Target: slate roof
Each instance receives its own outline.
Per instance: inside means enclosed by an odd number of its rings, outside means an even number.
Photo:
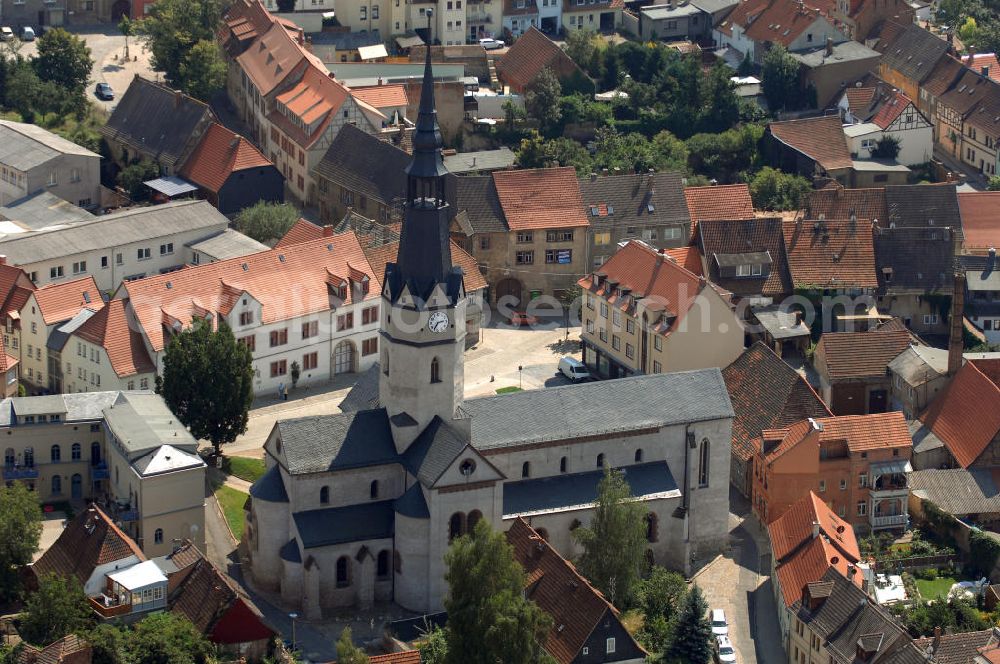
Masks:
[[[405,466],[418,480],[423,486],[432,487],[458,456],[469,444],[467,439],[458,431],[439,417],[435,416],[402,455]]]
[[[63,577],[74,576],[83,584],[87,581],[96,567],[135,556],[139,561],[147,560],[136,543],[117,527],[111,518],[94,504],[77,514],[65,527],[54,544],[31,567],[37,576],[53,573]]]
[[[780,358],[764,343],[756,342],[722,371],[735,414],[732,427],[732,453],[745,460],[752,455],[751,441],[760,436],[763,430],[782,428],[804,419],[832,416],[831,412],[808,382]]]
[[[875,268],[875,258],[870,220],[861,219],[812,221],[800,220],[782,222],[789,270],[795,288],[876,288],[878,284]]]
[[[985,468],[936,469],[919,470],[908,473],[908,483],[912,492],[919,497],[929,499],[947,513],[959,516],[970,514],[987,514],[1000,513],[1000,488],[997,483],[996,471]]]
[[[105,306],[93,276],[88,276],[66,282],[47,284],[33,292],[34,297],[45,324],[50,325],[71,319],[79,313],[81,309],[86,308],[97,310]]]
[[[412,485],[398,498],[394,502],[394,509],[396,513],[415,519],[430,519],[430,513],[423,492],[421,483],[417,482]]]
[[[308,549],[358,541],[392,538],[394,529],[394,500],[387,500],[346,506],[295,512],[293,518],[303,548]]]
[[[193,145],[193,140],[206,123],[216,120],[214,114],[209,106],[193,98],[137,75],[119,100],[101,133],[110,141],[121,143],[132,151],[147,154],[172,163],[179,163]]]
[[[952,230],[945,228],[897,228],[876,228],[874,239],[876,270],[880,292],[916,291],[920,293],[939,292],[951,293],[953,289],[953,275],[955,266]]]
[[[466,400],[461,408],[472,417],[473,446],[481,452],[549,441],[565,440],[607,432],[632,431],[683,423],[731,418],[733,411],[720,371],[716,368],[649,375],[521,392]],[[615,403],[615,409],[594,408],[594,403]]]
[[[618,610],[580,574],[572,563],[565,559],[526,522],[519,518],[512,523],[505,535],[513,550],[513,556],[524,569],[526,576],[525,597],[533,602],[553,619],[544,644],[545,651],[560,664],[569,664],[575,661],[595,629],[604,618],[618,621]],[[633,639],[629,647],[622,643],[623,649],[645,652]],[[622,628],[621,632],[631,641],[632,637]]]
[[[5,120],[0,120],[0,163],[20,171],[28,171],[64,154],[79,155],[100,158],[100,156],[74,143],[36,125]]]
[[[361,195],[389,205],[396,199],[406,199],[406,182],[405,169],[412,159],[406,152],[369,134],[353,125],[348,124],[342,127],[315,170],[317,175]]]
[[[388,417],[384,408],[357,412],[279,420],[275,425],[282,444],[280,455],[269,449],[270,454],[277,456],[290,475],[324,472],[393,463],[398,460],[390,429]]]
[[[252,498],[266,502],[285,503],[289,502],[289,498],[281,475],[279,466],[275,464],[264,473],[250,488],[249,492]]]
[[[1000,207],[1000,192],[990,192],[959,192],[957,196],[960,211],[963,236],[963,246],[965,250],[981,252],[991,247],[995,248],[1000,246],[1000,224],[997,224],[997,211]]]
[[[559,228],[588,227],[590,222],[584,212],[579,181],[572,166],[556,168],[526,169],[511,171],[499,171],[492,174],[501,207],[510,229],[517,231]]]
[[[180,171],[180,175],[210,192],[218,193],[233,173],[244,170],[274,166],[252,143],[214,121],[205,132]]]
[[[885,194],[889,225],[893,224],[897,227],[950,227],[957,232],[962,232],[962,219],[955,184],[941,184],[895,185],[885,187]]]
[[[839,115],[830,115],[821,117],[772,122],[768,126],[769,133],[783,144],[810,158],[827,171],[832,171],[851,168],[853,163]]]
[[[451,240],[450,247],[452,264],[462,268],[463,273],[463,282],[466,293],[471,293],[487,288],[488,284],[475,259],[468,252]],[[397,240],[375,247],[366,246],[364,250],[373,269],[381,278],[387,263],[396,263],[399,247],[399,241]]]
[[[729,292],[743,296],[759,295],[774,296],[790,293],[793,289],[787,266],[781,220],[777,218],[750,218],[742,220],[703,221],[698,224],[699,244],[702,253],[707,260],[709,271],[708,278]],[[770,273],[764,278],[721,278],[713,255],[739,254],[748,252],[767,252],[771,260]]]
[[[74,333],[78,337],[102,347],[106,350],[113,369],[120,378],[146,373],[155,373],[156,368],[149,356],[140,333],[130,326],[124,300],[117,299],[111,301],[86,320]]]
[[[1000,129],[1000,83],[982,76],[978,70],[965,69],[949,90],[938,97],[938,104],[949,107],[964,116],[965,123],[994,134]]]
[[[443,159],[445,167],[451,173],[455,174],[511,168],[514,163],[516,156],[508,147],[502,147],[498,149],[444,155]]]
[[[631,226],[656,225],[684,226],[681,231],[683,239],[690,236],[690,219],[681,177],[678,173],[664,172],[665,173],[610,175],[585,178],[580,181],[580,191],[586,214],[595,231],[610,226],[627,225]]]
[[[911,344],[911,335],[905,331],[870,331],[868,332],[846,332],[824,333],[820,338],[817,357],[822,353],[828,374],[832,380],[884,377],[888,364]]]
[[[858,219],[866,219],[885,227],[889,226],[888,211],[884,188],[856,189],[846,189],[838,185],[833,187],[810,191],[806,205],[806,218],[814,220],[822,219],[849,219],[853,213]]]
[[[338,406],[342,413],[354,412],[372,409],[379,407],[379,380],[380,372],[379,363],[377,362],[358,376],[354,384]]]
[[[883,53],[882,63],[917,84],[923,83],[929,76],[940,59],[946,55],[949,46],[946,41],[915,24],[909,24],[888,45],[878,44],[875,48]]]
[[[521,35],[496,64],[496,72],[498,77],[507,84],[521,91],[530,84],[545,67],[550,67],[557,76],[563,77],[574,71],[579,71],[579,67],[572,60],[562,49],[540,31],[532,26],[528,31]]]
[[[980,456],[1000,430],[1000,388],[972,362],[966,362],[942,391],[919,418],[946,446],[961,467],[967,468]]]
[[[506,233],[508,227],[492,176],[488,175],[478,176],[460,176],[451,175],[446,180],[446,189],[449,201],[457,216],[463,213],[473,233]]]
[[[503,517],[508,518],[516,516],[528,516],[584,507],[596,503],[598,486],[604,476],[604,470],[599,468],[592,471],[516,481],[505,483],[503,487]],[[658,461],[619,468],[629,485],[632,496],[639,498],[674,498],[680,496],[680,492],[666,461]]]

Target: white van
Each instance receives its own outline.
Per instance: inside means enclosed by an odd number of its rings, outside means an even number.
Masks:
[[[586,366],[580,361],[568,356],[560,358],[558,366],[558,372],[562,374],[571,381],[576,382],[582,380],[590,379],[591,376]]]
[[[728,624],[723,609],[713,609],[711,613],[711,627],[713,635],[718,636],[724,636],[728,635]]]
[[[21,41],[34,41],[36,36],[33,28],[29,26],[22,27],[21,36]]]

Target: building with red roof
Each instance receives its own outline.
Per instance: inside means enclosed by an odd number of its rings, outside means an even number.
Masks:
[[[521,35],[500,59],[496,66],[497,75],[503,84],[510,87],[513,92],[522,93],[546,67],[551,70],[561,80],[573,80],[590,81],[581,68],[554,42],[534,26]],[[609,7],[608,11],[620,13],[623,6],[619,0],[619,6],[615,9]],[[590,4],[589,9],[592,12],[603,10]]]
[[[888,364],[913,343],[915,339],[908,330],[877,329],[865,332],[844,332],[824,333],[817,344],[813,359],[813,364],[820,378],[819,392],[834,413],[840,415],[875,413],[883,412],[889,408],[889,379],[887,371]]]
[[[990,249],[1000,247],[1000,217],[997,212],[1000,208],[1000,192],[983,191],[985,192],[959,192],[957,196],[961,217],[961,223],[963,235],[962,242],[963,253],[981,255],[987,255]]]
[[[212,122],[180,170],[180,175],[198,186],[202,195],[224,214],[231,215],[259,201],[279,203],[284,201],[284,178],[278,170],[252,143],[219,124]]]
[[[910,166],[927,162],[933,154],[933,124],[918,108],[915,102],[899,90],[876,78],[873,85],[860,88],[848,88],[840,97],[839,106],[845,122],[850,126],[843,127],[852,153],[863,159],[870,159],[879,141],[885,136],[891,136],[899,141],[900,147],[896,162]]]
[[[818,176],[830,177],[845,186],[851,183],[853,162],[839,115],[826,116],[769,123],[765,131],[765,151],[771,164],[783,171],[797,173],[811,179]]]
[[[788,512],[796,502],[814,492],[842,519],[865,532],[888,528],[905,528],[908,521],[908,490],[906,474],[910,467],[912,442],[906,420],[899,411],[866,415],[806,419],[784,428],[764,430],[754,442],[752,505],[755,513],[765,523],[772,523]]]
[[[697,237],[697,223],[703,220],[737,220],[752,219],[755,213],[748,185],[744,184],[706,186],[698,187],[685,187],[684,193],[691,221],[691,238]]]
[[[4,397],[16,395],[20,368],[21,317],[20,313],[22,308],[36,288],[26,272],[20,268],[7,264],[6,256],[0,256],[0,318],[3,324],[3,332],[0,338],[0,370],[4,378],[0,394]]]
[[[729,294],[685,269],[670,257],[639,241],[629,241],[598,269],[578,282],[584,293],[582,345],[584,360],[591,372],[602,377],[619,377],[637,374],[659,373],[728,365],[743,351],[743,328],[731,305]]]
[[[830,13],[834,3],[821,0],[810,0],[803,2],[796,0],[749,0],[741,3],[722,21],[716,25],[713,35],[717,44],[723,47],[731,47],[743,55],[749,54],[752,61],[760,64],[770,44],[780,44],[794,52],[825,44],[829,38],[835,43],[847,42],[848,37],[836,27]]]
[[[65,339],[61,350],[70,358],[74,352],[77,356],[91,358],[86,377],[82,372],[66,372],[63,377],[63,391],[70,393],[86,391],[91,385],[106,390],[151,390],[155,382],[156,368],[149,356],[141,334],[129,324],[125,300],[118,299],[112,301],[91,315],[83,316],[78,325],[64,331]]]

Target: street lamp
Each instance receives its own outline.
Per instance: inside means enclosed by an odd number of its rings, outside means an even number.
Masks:
[[[519,364],[518,368],[519,374],[519,390],[523,388],[522,381],[522,374],[523,366]]]
[[[292,622],[292,638],[291,640],[292,646],[293,653],[296,649],[296,619],[298,618],[298,614],[296,612],[292,612],[288,614]]]

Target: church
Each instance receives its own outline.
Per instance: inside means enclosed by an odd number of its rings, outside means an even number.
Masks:
[[[415,612],[441,611],[446,593],[444,554],[451,540],[469,531],[478,520],[486,519],[494,529],[505,530],[521,516],[567,559],[580,555],[572,531],[591,519],[599,481],[607,467],[620,470],[646,511],[647,560],[689,573],[693,562],[722,550],[727,538],[732,407],[719,369],[710,369],[634,377],[464,400],[465,294],[462,270],[451,263],[449,225],[441,136],[436,117],[430,56],[428,48],[412,160],[407,169],[407,200],[397,261],[384,266],[377,407],[332,415],[278,421],[264,444],[266,472],[252,487],[244,544],[248,569],[257,585],[280,593],[283,601],[309,619],[347,607],[390,601]]]

